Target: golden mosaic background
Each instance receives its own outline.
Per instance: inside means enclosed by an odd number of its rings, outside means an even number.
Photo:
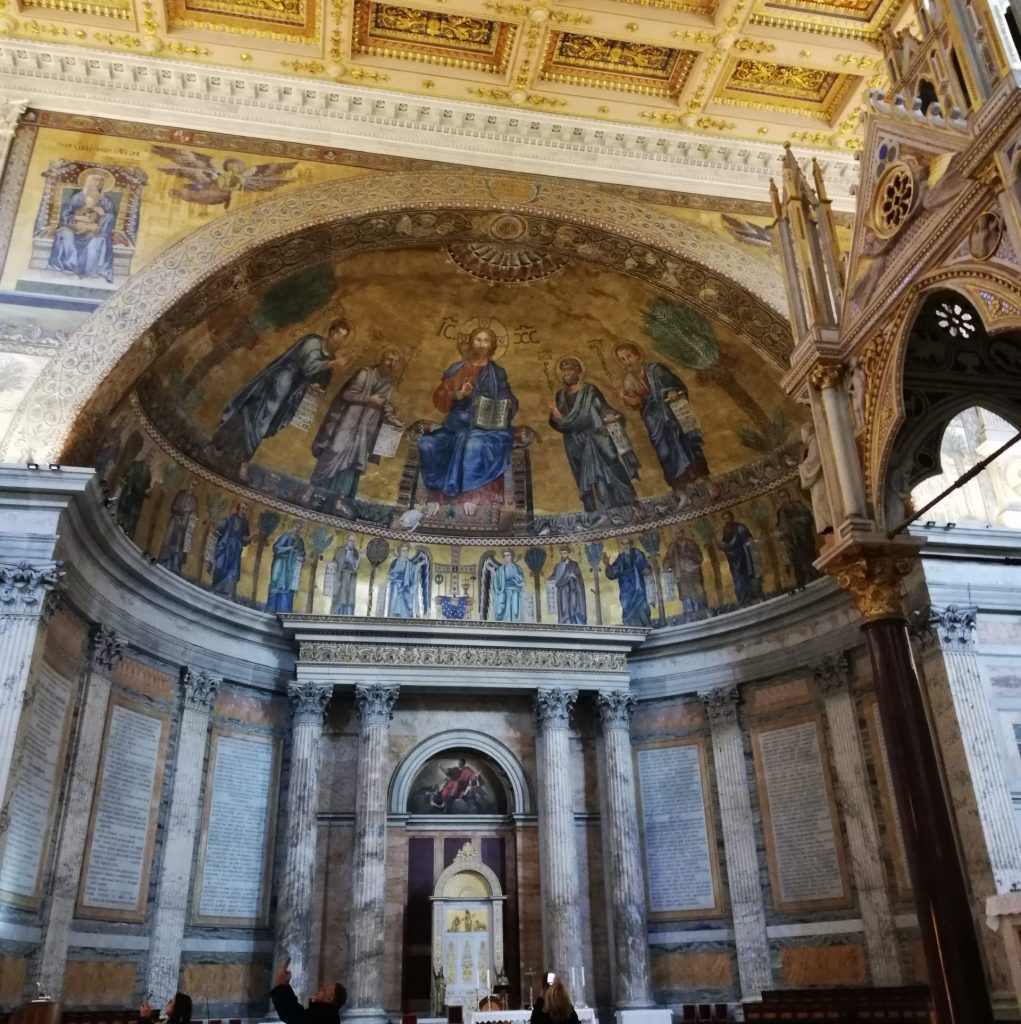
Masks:
[[[846,149],[860,148],[859,114],[870,88],[887,84],[879,40],[885,28],[901,24],[904,0],[435,0],[393,3],[382,0],[0,0],[6,35],[193,60],[214,66],[288,74],[319,82],[345,82],[441,100],[480,100],[511,108],[546,110],[626,124],[656,124],[738,139]]]

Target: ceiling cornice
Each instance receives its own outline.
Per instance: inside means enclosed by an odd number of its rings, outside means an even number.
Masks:
[[[444,100],[430,103],[418,97],[347,85],[314,83],[278,75],[222,69],[146,55],[123,55],[53,43],[0,40],[0,95],[25,97],[36,108],[311,144],[488,168],[766,202],[769,180],[780,173],[783,147],[773,144],[721,140],[696,133],[608,124],[546,112],[512,111],[484,104]],[[852,211],[860,165],[851,153],[817,152],[835,210]]]

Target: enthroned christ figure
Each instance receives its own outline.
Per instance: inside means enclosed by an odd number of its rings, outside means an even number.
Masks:
[[[471,515],[480,504],[503,504],[505,474],[510,464],[513,436],[511,421],[518,408],[518,402],[511,390],[505,370],[493,360],[498,346],[496,333],[487,327],[479,327],[471,333],[462,359],[447,368],[433,394],[434,406],[446,416],[442,424],[422,435],[418,443],[422,481],[430,492],[430,500],[445,502],[456,499],[462,502],[466,513]]]

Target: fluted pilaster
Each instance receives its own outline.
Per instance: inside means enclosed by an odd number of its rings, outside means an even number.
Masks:
[[[332,688],[310,683],[291,684],[288,691],[292,708],[292,732],[287,807],[286,851],[277,904],[277,963],[290,959],[291,985],[302,1001],[309,995],[310,980],[307,976],[312,916],[322,732],[325,712],[332,693]]]
[[[569,718],[577,696],[577,690],[555,689],[541,689],[534,695],[534,710],[540,734],[539,755],[540,759],[539,780],[541,792],[539,829],[541,889],[544,907],[543,920],[543,948],[548,966],[566,975],[582,966],[577,846],[573,802],[573,768],[570,755]]]
[[[216,692],[222,680],[205,672],[186,669],[182,674],[184,700],[178,733],[172,790],[153,918],[145,986],[161,1003],[177,991],[184,931],[191,890],[192,858],[199,814],[209,719]]]
[[[14,751],[15,743],[40,627],[53,604],[63,574],[62,563],[54,562],[33,565],[27,562],[0,565],[0,794],[6,792]]]
[[[635,700],[627,691],[600,691],[597,700],[603,737],[605,810],[602,826],[613,932],[614,978],[613,992],[616,1008],[622,1010],[649,1007],[653,1004],[647,931],[644,877],[636,838],[639,834],[634,774],[629,727]]]
[[[44,909],[42,939],[33,969],[33,979],[40,991],[59,1001],[61,995],[71,927],[80,880],[89,820],[97,777],[114,667],[122,656],[122,643],[114,632],[100,625],[92,631],[88,673],[74,741],[70,776],[63,805],[49,900]]]
[[[352,874],[351,955],[349,974],[349,1017],[384,1020],[383,995],[385,906],[386,795],[389,772],[388,740],[389,726],[399,691],[398,686],[358,685],[355,691],[356,709],[360,724],[353,870]]]
[[[759,999],[763,990],[771,987],[771,972],[764,910],[743,740],[737,717],[738,690],[736,686],[716,688],[700,695],[710,726],[722,826],[730,900],[735,938],[741,994],[743,1000]]]
[[[1021,839],[1002,762],[1002,740],[996,735],[989,704],[988,689],[982,674],[975,643],[976,609],[949,605],[944,609],[928,608],[922,617],[929,629],[929,641],[937,644],[942,654],[959,730],[997,893],[1002,894],[1021,884]]]
[[[872,984],[883,986],[895,986],[903,983],[893,914],[888,893],[889,889],[881,853],[881,845],[868,780],[854,702],[850,687],[850,662],[846,654],[824,659],[814,667],[814,675],[824,706],[832,748],[838,793],[843,807],[850,857],[864,930]]]

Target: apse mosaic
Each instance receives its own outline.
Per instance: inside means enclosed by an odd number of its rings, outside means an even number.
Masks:
[[[810,509],[797,486],[802,412],[783,397],[771,351],[736,328],[732,311],[698,308],[642,278],[578,258],[544,259],[542,248],[492,241],[372,251],[309,267],[227,302],[181,332],[167,330],[168,347],[91,442],[94,460],[123,531],[164,568],[230,599],[273,612],[645,626],[702,617],[805,584],[815,576],[816,541]],[[507,237],[514,214],[488,214],[501,222],[490,237]],[[442,233],[442,214],[429,214],[429,231]],[[457,256],[475,246],[471,272]]]

